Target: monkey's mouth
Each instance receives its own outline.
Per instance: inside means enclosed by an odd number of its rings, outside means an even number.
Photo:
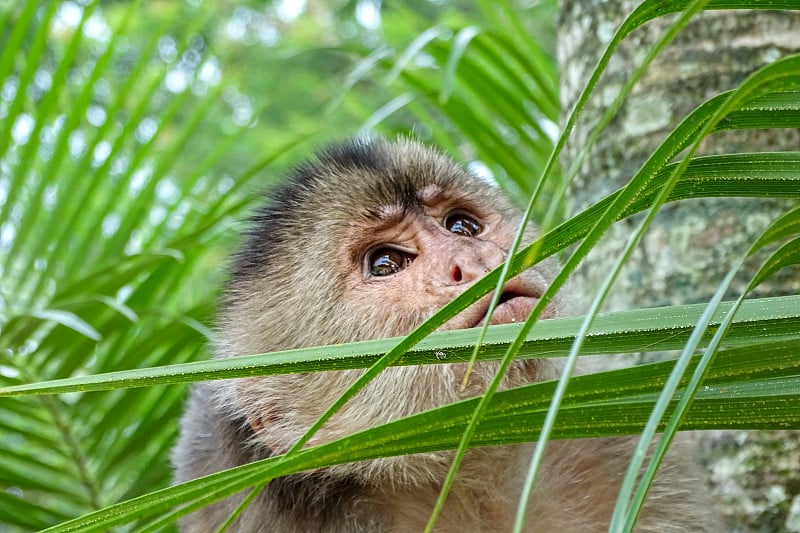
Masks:
[[[518,277],[507,282],[503,289],[497,305],[489,320],[490,325],[524,322],[538,303],[542,295],[543,289],[536,284]],[[471,327],[482,326],[485,322],[488,314],[488,310],[492,295],[485,296],[478,304],[478,315]],[[554,314],[549,305],[540,316],[540,318],[551,318]]]
[[[539,301],[538,297],[512,290],[504,290],[489,320],[489,324],[492,325],[522,322],[526,320],[530,313]],[[484,311],[475,326],[481,326],[485,323],[488,312],[488,302]]]
[[[489,325],[516,323],[525,321],[540,299],[544,289],[540,284],[517,277],[511,280],[505,285],[492,315],[489,320]],[[450,330],[483,326],[486,320],[493,295],[487,294],[479,300],[442,326],[439,330]],[[550,318],[556,315],[549,305],[540,316],[541,319]]]

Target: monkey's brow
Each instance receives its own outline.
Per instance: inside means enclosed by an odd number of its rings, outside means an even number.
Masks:
[[[373,232],[378,232],[394,226],[404,219],[408,215],[409,207],[400,205],[379,205],[365,211],[365,217],[368,221],[369,225],[369,229]]]
[[[420,189],[417,193],[416,197],[419,202],[424,205],[433,205],[438,203],[448,196],[447,192],[441,187],[437,185],[429,185]]]
[[[398,205],[388,206],[384,205],[373,207],[362,212],[362,218],[354,220],[350,223],[351,228],[347,242],[345,246],[349,251],[350,259],[356,263],[361,263],[361,255],[368,248],[377,244],[376,239],[380,240],[379,236],[399,224],[414,209],[407,206]]]

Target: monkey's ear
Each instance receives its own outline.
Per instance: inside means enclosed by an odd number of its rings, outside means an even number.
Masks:
[[[258,435],[261,433],[263,426],[263,421],[259,418],[248,418],[248,422],[254,434]]]
[[[268,449],[271,455],[281,455],[287,451],[269,439],[269,435],[274,432],[269,429],[281,423],[281,416],[276,409],[267,409],[259,415],[247,414],[246,419],[256,439],[260,444]]]

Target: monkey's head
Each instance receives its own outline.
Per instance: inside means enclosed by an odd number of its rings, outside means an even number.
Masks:
[[[520,214],[497,188],[469,174],[444,155],[409,139],[396,142],[358,140],[326,148],[315,159],[296,168],[285,185],[272,192],[265,207],[253,216],[244,246],[235,258],[225,302],[223,340],[225,356],[404,335],[505,260],[520,220]],[[538,266],[509,281],[490,323],[494,324],[524,320],[549,282],[551,271]],[[442,329],[461,329],[482,325],[490,297],[486,297],[445,324]]]
[[[236,255],[223,309],[219,356],[228,356],[405,335],[505,260],[522,216],[496,187],[480,180],[438,152],[408,139],[395,143],[359,140],[326,148],[315,159],[296,168],[285,185],[272,192],[265,207],[253,216],[243,249]],[[352,371],[295,376],[269,376],[239,381],[233,400],[271,449],[281,449],[295,440],[355,377]],[[325,440],[379,422],[458,399],[459,365],[435,365],[426,367],[392,368],[379,377],[326,426],[331,434],[320,438]],[[524,321],[553,276],[550,263],[526,271],[507,283],[491,324]],[[483,324],[491,295],[486,296],[445,324],[442,329],[470,328]],[[480,387],[493,374],[491,365],[483,365],[486,375],[474,382]],[[536,229],[530,229],[527,236],[532,241]],[[398,405],[386,408],[394,396]],[[527,375],[523,381],[533,381],[537,376]]]

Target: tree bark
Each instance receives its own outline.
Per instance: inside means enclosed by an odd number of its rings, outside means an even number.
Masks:
[[[571,188],[572,212],[577,212],[625,184],[664,138],[687,114],[710,97],[736,86],[756,69],[787,54],[800,52],[800,13],[781,11],[715,11],[700,13],[652,65],[586,159]],[[708,301],[733,262],[776,217],[785,211],[787,203],[774,200],[734,199],[708,199],[678,202],[664,207],[613,288],[607,307],[617,309]],[[800,450],[796,436],[727,432],[713,442],[715,455],[722,451],[730,456],[764,451],[775,443],[781,443],[781,455],[788,450],[796,465],[789,476],[775,476],[771,455],[755,466],[742,466],[735,474],[720,473],[722,462],[732,458],[709,457],[719,492],[730,492],[724,498],[736,530],[798,531],[789,522],[800,519],[800,480],[798,473]],[[560,64],[562,109],[570,110],[617,27],[638,3],[631,0],[568,0],[561,3],[557,49]],[[666,17],[649,23],[629,36],[615,55],[575,129],[562,157],[565,169],[583,146],[594,124],[674,17]],[[800,129],[737,131],[712,136],[703,143],[703,153],[791,150],[800,150]],[[617,223],[609,235],[588,259],[579,273],[579,284],[596,288],[627,241],[639,218]],[[800,270],[785,269],[759,287],[757,295],[800,294]],[[738,275],[728,297],[738,297],[761,261],[757,259]],[[792,500],[798,516],[791,515]]]
[[[666,135],[691,111],[713,95],[735,87],[759,67],[789,53],[800,51],[800,13],[780,11],[718,11],[701,13],[659,57],[633,91],[626,104],[590,153],[571,189],[575,212],[624,185]],[[786,206],[782,201],[744,199],[709,199],[676,203],[665,208],[619,280],[609,305],[614,308],[676,304],[707,300],[730,267],[731,258],[740,256],[749,244]],[[560,19],[558,51],[562,77],[562,109],[570,109],[616,27],[637,4],[630,1],[595,2],[588,0],[564,1]],[[673,17],[653,21],[628,37],[612,60],[562,156],[565,166],[575,157],[604,108],[612,101],[653,42],[658,39]],[[703,153],[800,149],[800,130],[740,130],[712,136],[704,143]],[[592,264],[607,264],[616,256],[635,222],[617,224],[611,239],[592,259]],[[797,294],[800,282],[797,271],[787,270],[778,274],[758,290],[760,294]],[[589,266],[582,274],[592,287],[604,276],[606,270]],[[750,273],[742,272],[730,293],[737,296],[747,283]]]

